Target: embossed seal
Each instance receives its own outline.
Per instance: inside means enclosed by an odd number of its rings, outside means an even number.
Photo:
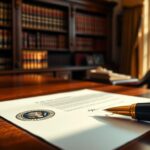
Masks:
[[[51,110],[30,110],[28,111],[22,112],[16,115],[16,118],[23,121],[36,121],[43,120],[53,117],[55,114],[55,112]]]

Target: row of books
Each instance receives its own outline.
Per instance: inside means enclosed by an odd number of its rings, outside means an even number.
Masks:
[[[106,50],[107,46],[106,40],[97,39],[93,38],[78,37],[76,37],[76,50],[81,51],[102,51]]]
[[[44,33],[36,32],[37,33],[23,32],[23,49],[66,49],[67,45],[67,39],[65,35],[52,35]]]
[[[11,4],[4,2],[0,2],[0,26],[9,26],[11,22],[10,19],[11,21],[11,11],[12,13],[11,8]]]
[[[22,54],[22,68],[25,69],[44,69],[48,68],[48,55],[47,51],[36,51],[24,50]]]
[[[65,11],[53,8],[43,7],[31,4],[22,3],[22,26],[26,28],[31,28],[47,30],[54,31],[66,31],[67,29],[67,16]]]
[[[85,65],[90,66],[94,66],[97,65],[95,66],[102,65],[104,64],[104,56],[101,54],[91,54],[93,55],[88,54],[84,54],[78,53],[80,54],[76,54],[74,60],[75,58],[75,65],[80,66],[85,66]]]
[[[90,15],[85,14],[81,13],[77,13],[76,18],[76,28],[77,32],[82,33],[91,34],[102,35],[106,35],[107,33],[107,19],[103,17],[101,17]]]
[[[5,29],[0,29],[0,49],[10,49],[11,47],[12,38],[11,37],[11,32],[9,30]]]

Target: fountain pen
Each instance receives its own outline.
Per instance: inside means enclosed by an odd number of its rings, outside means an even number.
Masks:
[[[129,106],[124,106],[114,107],[106,109],[104,110],[111,112],[115,114],[125,115],[126,116],[130,116],[135,119],[139,120],[150,121],[150,103],[136,103],[138,104],[127,105]]]

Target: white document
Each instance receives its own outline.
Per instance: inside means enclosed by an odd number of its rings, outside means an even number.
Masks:
[[[103,110],[113,106],[128,105],[140,102],[150,102],[150,99],[122,95],[109,93],[85,89],[81,90],[70,92],[40,96],[15,100],[12,101],[0,102],[0,116],[12,122],[18,126],[41,138],[50,143],[62,149],[67,150],[111,150],[117,148],[130,141],[136,138],[150,130],[150,122],[139,122],[128,117],[112,114]]]

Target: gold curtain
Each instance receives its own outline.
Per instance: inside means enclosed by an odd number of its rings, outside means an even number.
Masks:
[[[138,77],[139,73],[139,53],[138,36],[139,30],[141,26],[142,18],[142,5],[138,5],[140,6],[136,6],[128,8],[124,8],[123,12],[122,21],[122,39],[121,43],[119,66],[119,72],[126,74],[127,74]]]

